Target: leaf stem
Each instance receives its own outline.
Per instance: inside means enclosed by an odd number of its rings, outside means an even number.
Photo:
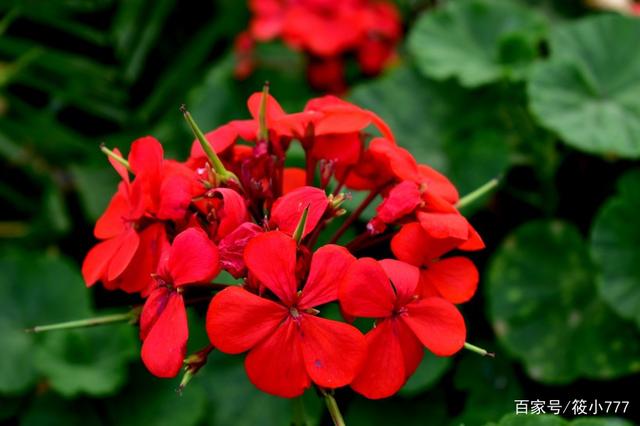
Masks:
[[[345,422],[335,399],[330,393],[325,390],[320,389],[323,395],[326,405],[332,419],[334,426],[346,426]]]
[[[56,330],[81,328],[121,322],[133,322],[137,320],[140,314],[141,309],[139,307],[133,309],[128,312],[78,320],[52,324],[37,326],[31,328],[25,329],[25,332],[32,333],[37,333]]]
[[[492,358],[495,358],[495,353],[489,352],[488,351],[484,349],[474,345],[467,342],[464,343],[464,348],[478,354],[482,356],[488,356]]]
[[[180,109],[196,138],[199,142],[209,161],[211,166],[223,183],[231,179],[238,181],[237,177],[231,172],[226,169],[216,153],[211,146],[191,115],[189,111],[187,110],[185,105],[181,105]]]
[[[480,187],[470,193],[459,199],[456,205],[456,208],[461,209],[466,207],[476,201],[483,196],[497,187],[499,183],[499,178],[494,178],[489,181]]]

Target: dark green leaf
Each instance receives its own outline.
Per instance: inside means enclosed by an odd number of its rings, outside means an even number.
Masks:
[[[422,73],[437,79],[456,77],[463,86],[473,87],[507,78],[520,78],[538,55],[537,46],[544,33],[545,25],[544,19],[532,10],[513,1],[499,0],[464,0],[447,2],[441,7],[432,12],[427,10],[417,21],[409,36],[409,49]]]
[[[143,425],[166,426],[194,426],[200,423],[207,411],[206,400],[206,395],[200,384],[193,380],[180,395],[176,391],[180,380],[158,379],[139,365],[128,386],[115,397],[106,401],[108,409],[108,414],[113,423],[122,426],[139,426]]]
[[[640,157],[640,56],[627,54],[635,50],[640,36],[640,23],[637,19],[611,15],[592,17],[558,27],[551,35],[551,59],[535,68],[529,83],[530,107],[543,125],[558,133],[566,143],[578,149],[591,153],[614,155],[631,158]]]
[[[568,383],[580,377],[606,379],[640,371],[640,341],[634,327],[618,319],[604,303],[596,297],[595,270],[582,237],[573,226],[560,222],[540,222],[527,223],[507,237],[493,258],[488,272],[487,287],[490,315],[495,330],[502,344],[516,357],[523,361],[529,375],[536,380],[546,383]]]
[[[598,277],[598,288],[602,297],[620,316],[633,320],[640,326],[640,252],[637,245],[640,240],[640,224],[637,219],[640,208],[640,171],[635,170],[622,177],[619,184],[620,193],[612,197],[602,206],[595,220],[591,233],[591,251],[600,268],[600,273]]]
[[[53,426],[99,426],[103,424],[97,411],[89,401],[71,401],[60,398],[51,393],[49,393],[36,397],[25,413],[21,416],[20,423],[21,426],[38,426],[42,425]]]

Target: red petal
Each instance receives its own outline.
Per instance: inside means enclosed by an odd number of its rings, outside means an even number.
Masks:
[[[411,222],[402,226],[398,233],[391,239],[391,250],[398,259],[416,266],[420,266],[426,261],[424,251],[427,246],[428,240],[424,231],[419,223],[415,222]]]
[[[206,133],[205,137],[209,144],[216,153],[220,154],[234,144],[238,137],[238,133],[236,127],[230,124],[225,124],[212,131]],[[192,144],[190,155],[190,157],[194,158],[207,157],[199,141],[195,139]]]
[[[221,266],[233,276],[238,279],[245,274],[246,267],[243,256],[246,245],[251,239],[263,231],[261,227],[251,222],[246,222],[227,235],[220,241],[218,246]]]
[[[362,141],[359,133],[353,132],[354,133],[328,134],[315,137],[311,151],[311,156],[316,159],[323,159],[332,161],[346,165],[355,164],[359,159],[362,149]]]
[[[129,183],[130,181],[129,172],[125,166],[110,156],[107,156],[108,160],[112,166],[125,183]],[[116,154],[121,157],[123,157],[121,152],[118,148],[114,148],[113,151]]]
[[[304,231],[302,235],[303,238],[314,229],[322,217],[328,205],[328,199],[324,191],[316,187],[305,186],[290,192],[276,200],[273,206],[271,214],[271,219],[278,227],[283,232],[292,235],[300,221],[305,208],[309,207],[309,210]]]
[[[269,94],[267,99],[266,112],[266,120],[268,124],[270,128],[271,121],[276,120],[286,115],[285,111],[282,108],[275,98]],[[247,102],[247,106],[252,117],[256,120],[258,120],[260,111],[260,106],[262,102],[262,92],[254,92],[249,98]]]
[[[120,184],[116,193],[111,199],[107,208],[100,218],[97,221],[94,230],[95,237],[99,239],[107,239],[112,238],[124,232],[125,230],[125,219],[129,216],[130,208],[127,192],[126,184]]]
[[[314,254],[312,258],[309,274],[300,299],[297,305],[302,309],[309,308],[327,303],[338,299],[338,284],[345,274],[348,267],[355,261],[355,257],[348,252],[345,248],[335,245],[325,245],[317,250]]]
[[[422,202],[420,193],[416,183],[409,181],[403,181],[392,189],[384,200],[376,209],[378,219],[388,224],[392,223],[413,212]]]
[[[267,299],[255,295],[241,288],[232,286],[218,293],[212,300],[207,312],[206,323],[207,333],[212,344],[222,352],[232,354],[242,353],[250,349],[275,331],[288,315],[288,310],[283,306]]]
[[[142,298],[146,296],[154,285],[155,281],[151,274],[157,272],[159,261],[163,254],[170,247],[167,236],[164,223],[153,223],[141,231],[139,235],[140,242],[135,254],[125,271],[121,274],[112,282],[105,283],[105,287],[110,288],[117,288],[129,293],[141,292]]]
[[[391,259],[384,259],[379,261],[386,274],[390,279],[396,292],[397,305],[403,305],[411,301],[416,291],[420,276],[419,269],[416,267],[407,263]]]
[[[185,308],[182,296],[172,291],[164,309],[144,340],[141,354],[143,362],[149,371],[156,376],[166,378],[174,377],[180,372],[186,353],[186,345],[188,338],[188,328]]]
[[[468,240],[461,244],[458,248],[461,250],[471,251],[480,250],[486,247],[482,239],[475,229],[469,224],[469,235]]]
[[[306,369],[313,382],[322,387],[329,388],[336,388],[349,384],[357,374],[364,359],[366,351],[366,344],[364,336],[354,327],[347,324],[310,315],[303,314],[300,323],[300,340]]]
[[[156,287],[150,294],[144,303],[139,322],[139,333],[141,341],[145,339],[160,316],[165,309],[171,293],[165,285],[161,287]]]
[[[176,221],[183,218],[191,201],[191,188],[192,182],[184,176],[180,175],[171,175],[163,179],[160,189],[160,201],[156,215],[158,219],[165,220],[172,220]]]
[[[97,244],[88,252],[83,262],[82,269],[82,274],[86,285],[89,287],[105,277],[109,263],[120,246],[121,241],[117,238],[113,238]]]
[[[454,204],[458,201],[459,197],[458,191],[449,179],[434,169],[421,163],[418,167],[421,178],[421,181],[427,184],[427,191],[431,191],[448,202]]]
[[[216,211],[219,221],[218,228],[216,234],[216,238],[223,238],[237,228],[248,219],[247,207],[243,197],[237,192],[228,188],[220,188],[213,191],[222,197],[223,203],[221,208]]]
[[[437,239],[442,239],[451,238],[459,240],[459,243],[468,239],[469,233],[468,223],[465,218],[458,213],[434,213],[421,211],[417,213],[417,217],[426,233],[431,237]]]
[[[295,321],[289,318],[272,335],[265,339],[249,352],[245,360],[245,368],[250,381],[259,389],[270,394],[286,398],[291,398],[301,395],[311,382],[306,370],[299,340],[299,328]]]
[[[298,188],[305,186],[306,182],[306,172],[303,168],[289,167],[285,167],[283,174],[283,194],[287,194]]]
[[[463,317],[453,304],[441,298],[433,297],[413,303],[407,305],[408,315],[402,316],[402,320],[407,324],[425,346],[436,355],[441,356],[451,356],[463,347],[466,336],[466,329]]]
[[[390,282],[382,266],[372,258],[361,258],[354,262],[349,268],[339,286],[339,297],[341,306],[347,314],[358,317],[381,318],[391,315],[396,299]]]
[[[296,298],[297,286],[295,273],[296,263],[296,243],[292,238],[278,231],[272,231],[257,236],[250,240],[245,249],[244,260],[249,270],[257,279],[277,296],[287,306],[291,305]]]
[[[456,304],[468,301],[474,294],[477,288],[479,277],[478,271],[473,263],[469,259],[462,257],[450,257],[434,263],[430,265],[423,275],[422,279],[435,287],[440,295],[449,301]]]
[[[403,385],[406,380],[404,357],[395,319],[389,319],[381,322],[365,336],[368,348],[366,360],[361,371],[351,384],[352,389],[370,399],[376,399],[388,397],[396,393]]]
[[[147,136],[138,139],[133,142],[131,146],[131,150],[128,157],[131,168],[137,179],[142,176],[146,178],[157,179],[161,177],[163,158],[163,149],[158,140],[151,136]]]
[[[406,149],[399,147],[392,141],[382,138],[374,138],[370,143],[369,148],[372,152],[381,154],[386,158],[392,171],[399,180],[409,180],[417,183],[420,179],[418,165],[415,159]]]
[[[405,377],[408,379],[415,371],[418,367],[424,355],[424,346],[409,327],[402,321],[395,321],[402,350],[405,369]]]
[[[109,281],[115,280],[126,268],[129,265],[137,250],[139,245],[139,237],[135,230],[129,229],[122,234],[117,238],[120,244],[119,247],[112,257],[108,267],[106,279]]]
[[[167,272],[161,271],[162,275],[169,275],[172,279],[172,283],[176,286],[192,283],[208,283],[218,274],[220,270],[218,250],[214,243],[209,239],[205,232],[198,228],[189,228],[176,236],[171,247],[168,252],[167,265],[166,263]]]

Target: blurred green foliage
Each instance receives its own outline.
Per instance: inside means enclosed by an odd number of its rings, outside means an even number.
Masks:
[[[378,78],[356,82],[346,98],[376,112],[391,125],[398,141],[419,159],[448,174],[464,195],[497,175],[504,177],[499,191],[467,210],[489,246],[484,252],[474,255],[483,275],[478,296],[463,308],[471,340],[499,353],[496,361],[467,353],[447,360],[428,355],[398,396],[384,401],[368,401],[343,389],[337,397],[349,425],[509,425],[626,426],[629,422],[611,419],[564,420],[555,416],[514,416],[514,399],[564,398],[632,399],[633,394],[619,394],[626,384],[637,383],[640,366],[640,288],[638,211],[640,138],[640,20],[611,14],[593,14],[576,2],[545,0],[398,0],[408,32],[397,64]],[[281,425],[290,423],[294,402],[261,394],[247,381],[239,358],[215,354],[180,396],[176,394],[177,382],[154,379],[140,366],[135,329],[127,325],[34,335],[22,332],[28,326],[100,315],[140,301],[83,287],[78,265],[93,242],[91,228],[115,189],[117,178],[97,148],[101,142],[126,150],[132,139],[149,134],[159,137],[169,155],[184,159],[192,139],[177,109],[185,101],[203,129],[209,130],[231,119],[247,117],[244,100],[266,80],[286,110],[297,110],[314,94],[305,81],[305,57],[276,42],[263,45],[257,51],[258,72],[243,82],[233,79],[232,39],[247,26],[248,12],[244,1],[180,2],[173,0],[7,0],[0,2],[0,186],[0,253],[0,418],[26,425],[58,424],[71,425]],[[328,424],[329,420],[314,392],[303,398],[307,424]],[[206,345],[204,333],[193,328],[190,351]],[[192,326],[202,320],[202,310],[189,312]]]

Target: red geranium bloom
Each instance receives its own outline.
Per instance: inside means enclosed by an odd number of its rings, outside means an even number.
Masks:
[[[308,214],[302,235],[302,239],[313,230],[324,215],[329,203],[328,199],[324,191],[318,188],[308,186],[304,186],[288,193],[275,201],[271,213],[271,221],[279,230],[288,234],[292,235],[301,219],[302,214],[307,207],[309,208]]]
[[[169,160],[163,160],[163,151],[159,142],[153,137],[144,137],[133,142],[128,160],[135,179],[131,183],[127,169],[111,159],[111,163],[123,179],[105,212],[97,221],[94,231],[96,238],[104,240],[92,248],[85,258],[82,268],[83,277],[89,287],[101,279],[109,289],[120,288],[129,292],[143,292],[148,289],[150,282],[148,276],[154,271],[160,255],[159,249],[167,238],[164,226],[151,226],[164,221],[183,219],[191,199],[192,172],[184,166]],[[131,263],[135,256],[138,262],[134,268],[140,270],[144,267],[152,267],[139,274],[135,271],[129,271],[128,276],[144,276],[142,280],[124,281],[121,276]]]
[[[463,318],[454,305],[440,297],[416,298],[416,289],[420,273],[416,267],[396,260],[385,260],[379,261],[369,258],[362,258],[353,263],[346,272],[339,288],[339,297],[342,309],[349,315],[356,317],[377,318],[376,327],[366,335],[368,355],[361,371],[351,384],[354,390],[369,398],[375,399],[391,396],[400,389],[408,378],[416,369],[423,355],[423,345],[438,356],[450,356],[462,348],[465,342],[466,330]]]
[[[296,274],[296,241],[277,230],[254,237],[245,248],[245,261],[251,275],[275,296],[275,301],[259,296],[239,287],[230,287],[217,294],[212,300],[207,315],[207,331],[212,344],[222,352],[233,354],[249,351],[245,361],[245,368],[249,378],[256,387],[268,393],[283,397],[294,397],[302,394],[313,382],[324,388],[336,388],[349,384],[358,372],[365,353],[365,341],[361,333],[352,326],[339,322],[317,317],[315,307],[337,299],[337,282],[354,259],[344,248],[333,245],[323,246],[313,254],[306,284],[299,292]]]
[[[218,249],[202,230],[197,228],[189,228],[176,236],[174,242],[161,258],[155,278],[156,285],[144,305],[140,319],[140,337],[143,341],[141,356],[144,364],[151,373],[159,377],[174,377],[180,370],[185,356],[188,331],[186,312],[182,292],[183,286],[190,284],[207,284],[220,272]]]
[[[440,240],[430,237],[419,223],[413,222],[403,226],[391,241],[391,248],[395,256],[400,260],[421,268],[420,277],[417,293],[423,297],[436,296],[442,297],[453,303],[462,303],[468,301],[476,291],[479,279],[479,274],[474,264],[467,258],[460,256],[449,257],[444,259],[439,259],[443,254],[452,249],[456,242],[449,240]]]

